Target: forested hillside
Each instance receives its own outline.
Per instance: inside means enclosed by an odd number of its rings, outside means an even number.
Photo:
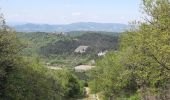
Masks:
[[[29,57],[37,57],[44,61],[44,62],[49,63],[53,65],[72,67],[74,67],[77,65],[85,63],[83,64],[85,64],[92,60],[96,59],[97,55],[99,52],[110,51],[114,51],[118,49],[119,41],[119,37],[120,33],[108,32],[89,32],[81,31],[75,32],[77,31],[73,32],[68,32],[67,34],[47,33],[40,32],[28,33],[17,33],[17,37],[21,40],[25,42],[22,42],[25,44],[26,48],[24,48],[22,54]],[[76,48],[80,47],[78,46],[88,46],[88,48],[86,52],[82,54],[78,53],[75,52]],[[74,58],[75,60],[72,59]]]
[[[63,39],[65,40],[60,40],[56,42],[52,42],[47,44],[47,45],[41,47],[40,50],[40,54],[47,56],[52,55],[70,54],[73,54],[76,48],[82,45],[85,46],[89,46],[89,51],[88,51],[85,53],[91,55],[96,54],[96,56],[98,52],[108,50],[108,51],[111,50],[117,50],[118,48],[118,36],[114,36],[108,35],[97,33],[87,33],[73,38]]]
[[[37,53],[40,47],[41,47],[49,43],[64,39],[64,38],[67,38],[63,36],[64,35],[56,34],[41,32],[26,33],[24,32],[17,32],[16,34],[18,38],[22,41],[26,48],[24,48],[24,55],[30,56],[37,55]]]

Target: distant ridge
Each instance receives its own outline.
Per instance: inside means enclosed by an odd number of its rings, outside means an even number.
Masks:
[[[19,25],[15,25],[11,26],[17,31],[22,32],[38,32],[36,31],[45,32],[61,32],[78,31],[99,31],[116,32],[122,32],[129,28],[129,25],[117,23],[104,23],[88,22],[78,22],[80,23],[75,23],[63,25],[57,25],[41,24],[36,24],[30,23]]]

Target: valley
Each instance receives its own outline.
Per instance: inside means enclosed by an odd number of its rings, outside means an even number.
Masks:
[[[87,0],[0,0],[0,23],[0,100],[170,100],[170,0]]]

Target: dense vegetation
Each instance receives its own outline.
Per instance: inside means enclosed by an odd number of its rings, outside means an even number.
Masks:
[[[65,40],[60,40],[56,42],[53,43],[53,42],[41,47],[40,50],[40,54],[47,56],[52,55],[69,54],[73,54],[75,49],[80,46],[82,45],[85,46],[89,46],[90,49],[85,53],[87,54],[91,54],[89,55],[96,54],[101,51],[110,50],[116,50],[118,47],[118,36],[113,36],[107,35],[96,33],[87,33],[85,34],[84,34],[80,36],[75,37],[71,39],[72,38]]]
[[[113,52],[106,55],[103,59],[99,59],[96,66],[98,66],[91,71],[91,80],[90,85],[94,92],[103,94],[106,100],[109,98],[111,99],[115,98],[120,99],[139,100],[139,99],[146,100],[169,100],[170,91],[169,87],[170,83],[170,43],[170,0],[143,0],[143,10],[148,17],[145,22],[141,22],[135,23],[131,29],[123,34],[122,33],[121,39],[121,43],[119,52]]]
[[[23,41],[23,45],[24,43],[26,47],[24,48],[23,53],[24,55],[29,56],[36,56],[34,55],[38,56],[37,52],[38,52],[40,47],[52,42],[54,42],[65,38],[67,37],[62,36],[64,35],[50,33],[40,32],[34,32],[30,33],[22,32],[17,32],[16,34],[18,38],[22,41]]]
[[[21,40],[23,40],[25,45],[27,45],[26,48],[23,49],[23,55],[31,57],[37,57],[43,60],[44,64],[48,63],[53,66],[63,67],[67,67],[67,68],[71,67],[75,67],[77,65],[82,64],[86,64],[90,61],[96,58],[98,53],[107,50],[112,50],[110,51],[117,50],[118,46],[119,42],[118,44],[119,33],[109,32],[96,32],[79,31],[75,31],[73,32],[69,32],[64,34],[50,33],[39,32],[29,33],[17,33],[17,37]],[[81,45],[85,46],[89,46],[88,50],[84,53],[82,54],[76,53],[74,52],[77,47],[81,46]],[[74,57],[74,61],[73,59]]]
[[[82,92],[82,84],[80,80],[74,75],[69,71],[64,69],[56,71],[47,68],[41,64],[40,60],[32,57],[30,58],[27,57],[22,54],[25,47],[17,37],[15,32],[10,29],[5,25],[5,21],[1,15],[0,19],[1,23],[0,24],[0,73],[0,99],[3,100],[24,100],[22,99],[31,100],[62,100],[70,98],[73,98],[77,96],[81,96]],[[41,38],[45,39],[39,37],[39,40],[42,41]],[[35,35],[39,35],[38,33]],[[30,38],[32,38],[31,35]]]

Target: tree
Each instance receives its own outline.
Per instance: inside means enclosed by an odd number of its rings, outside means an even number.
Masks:
[[[134,70],[137,76],[137,81],[144,98],[144,99],[148,99],[147,98],[146,94],[150,95],[154,94],[153,91],[162,93],[164,92],[160,90],[166,87],[167,83],[168,81],[169,83],[170,76],[169,71],[170,73],[170,42],[169,44],[170,36],[170,26],[169,28],[170,22],[170,1],[168,0],[143,0],[143,3],[144,13],[147,14],[148,18],[145,18],[145,22],[141,22],[136,25],[140,27],[133,29],[132,29],[124,34],[121,40],[122,40],[122,50],[128,54],[124,63],[124,64],[130,66],[131,69],[136,69]],[[145,92],[148,92],[149,90],[150,92],[145,94]]]
[[[91,76],[97,75],[95,79],[100,80],[97,85],[104,89],[99,89],[99,92],[103,92],[113,94],[118,94],[114,97],[119,96],[119,91],[121,91],[125,88],[133,87],[134,93],[138,90],[141,95],[142,99],[149,100],[149,96],[154,96],[155,100],[156,98],[160,99],[167,100],[167,94],[166,90],[169,89],[167,85],[169,85],[170,77],[170,40],[170,0],[143,0],[143,11],[147,16],[144,22],[137,22],[133,23],[132,28],[128,31],[122,34],[120,41],[121,41],[120,48],[116,55],[112,55],[104,57],[104,59],[100,60],[95,69],[97,73]],[[128,81],[121,81],[126,80]]]
[[[7,78],[10,72],[11,73],[15,68],[16,66],[17,68],[18,60],[20,59],[19,56],[19,51],[21,50],[22,46],[16,36],[15,32],[14,32],[7,27],[5,23],[5,19],[4,19],[2,14],[0,14],[0,96],[2,97],[4,96],[4,92],[7,79]]]
[[[120,52],[110,52],[103,58],[98,60],[96,65],[97,67],[92,70],[91,73],[91,79],[92,77],[90,84],[91,89],[96,93],[100,92],[104,94],[106,100],[110,98],[115,98],[121,96],[128,95],[132,94],[136,92],[136,83],[133,76],[132,71],[127,69],[127,68],[122,65],[123,60],[124,58],[124,54]]]

